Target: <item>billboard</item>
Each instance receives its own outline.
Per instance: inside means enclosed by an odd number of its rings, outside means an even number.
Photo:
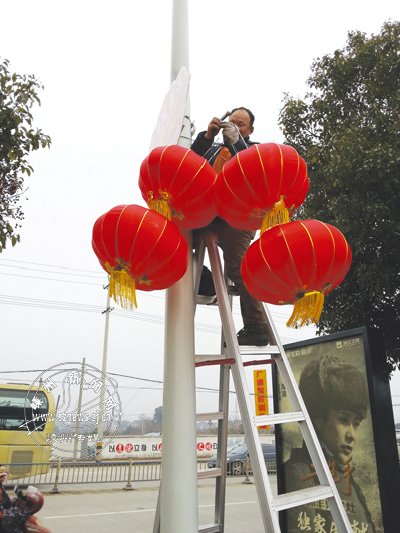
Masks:
[[[284,346],[286,353],[322,448],[354,533],[386,533],[398,531],[398,520],[395,516],[395,500],[400,488],[400,478],[389,384],[387,377],[375,368],[377,360],[382,360],[383,344],[379,335],[369,332],[365,327]],[[278,467],[278,489],[281,494],[318,485],[318,479],[311,461],[298,424],[284,424],[277,429]],[[281,515],[282,529],[288,533],[309,532],[337,533],[326,499],[286,511]],[[280,376],[276,375],[275,384],[276,412],[293,411]]]
[[[267,374],[265,369],[258,369],[253,371],[254,386],[255,408],[255,412],[256,416],[269,414],[268,394],[267,379]],[[259,429],[270,429],[270,425],[265,425],[263,426],[259,426]]]

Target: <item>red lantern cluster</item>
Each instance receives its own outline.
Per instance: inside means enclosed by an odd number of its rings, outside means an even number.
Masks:
[[[291,146],[272,143],[254,145],[238,153],[225,164],[218,175],[206,160],[189,149],[176,145],[154,148],[142,163],[140,169],[139,188],[150,209],[134,205],[117,206],[100,217],[93,227],[93,248],[102,266],[110,274],[110,293],[123,307],[136,305],[136,289],[151,290],[168,288],[183,276],[187,268],[188,245],[179,230],[200,228],[209,224],[218,214],[232,226],[241,229],[260,230],[262,236],[250,246],[242,262],[242,277],[249,291],[255,298],[274,304],[294,303],[294,311],[287,325],[294,326],[319,321],[325,294],[329,293],[342,281],[351,265],[351,252],[346,240],[339,230],[328,224],[314,220],[290,222],[290,215],[305,199],[309,186],[306,163]]]
[[[239,229],[257,230],[261,228],[261,232],[275,224],[289,221],[289,213],[302,204],[309,188],[309,182],[306,163],[292,146],[272,143],[254,145],[249,148],[238,153],[226,163],[218,177],[216,185],[216,204],[219,215],[232,226]]]
[[[241,268],[243,279],[248,290],[255,298],[273,304],[294,304],[294,309],[287,326],[298,326],[318,322],[324,301],[324,295],[332,291],[343,279],[350,268],[352,256],[350,248],[343,234],[334,226],[315,220],[303,220],[275,226],[262,234],[249,248],[244,257]]]
[[[131,307],[136,304],[136,289],[147,291],[168,288],[183,276],[187,268],[188,247],[186,242],[179,230],[174,224],[156,212],[137,205],[120,205],[103,214],[94,224],[92,242],[93,249],[98,258],[101,265],[110,275],[110,295],[123,307]]]
[[[217,214],[214,199],[214,187],[217,177],[216,172],[208,161],[191,150],[177,145],[154,148],[142,163],[140,170],[139,187],[145,200],[150,208],[154,209],[176,223],[181,229],[193,229],[203,227],[209,224]]]

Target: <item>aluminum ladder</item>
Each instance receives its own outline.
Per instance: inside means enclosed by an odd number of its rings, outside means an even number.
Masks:
[[[213,358],[209,355],[208,364],[222,360],[234,360],[230,366],[251,461],[265,531],[269,533],[280,533],[279,512],[298,506],[326,499],[339,533],[351,533],[352,529],[313,426],[270,313],[267,305],[265,307],[271,344],[265,347],[239,347],[232,315],[230,300],[225,282],[215,234],[204,233],[203,238],[211,266],[223,331],[223,336],[226,340],[226,349]],[[258,430],[258,426],[283,424],[293,422],[298,423],[321,485],[305,489],[278,495],[273,495],[262,451]],[[244,370],[248,356],[252,359],[270,357],[274,360],[294,411],[278,414],[254,416]],[[200,527],[199,531],[210,533],[224,532],[223,523],[219,518],[224,515],[220,507],[226,498],[216,494],[215,524]],[[223,456],[226,451],[226,444],[221,453],[225,464],[221,466],[221,479],[220,488],[225,490],[226,460]],[[221,439],[227,438],[227,434],[221,434]],[[257,360],[249,363],[257,364]]]

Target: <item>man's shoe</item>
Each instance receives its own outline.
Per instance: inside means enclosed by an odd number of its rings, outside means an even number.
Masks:
[[[212,274],[210,270],[205,266],[203,266],[200,281],[198,294],[202,296],[215,296],[216,294]]]
[[[238,344],[242,346],[249,346],[253,345],[258,346],[264,346],[268,345],[270,341],[269,336],[266,325],[262,324],[256,324],[250,325],[244,327],[238,332],[237,336]]]

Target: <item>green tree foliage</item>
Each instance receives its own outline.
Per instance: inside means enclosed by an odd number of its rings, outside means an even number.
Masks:
[[[309,90],[302,100],[286,95],[280,117],[286,143],[295,147],[307,162],[311,184],[310,191],[301,213],[301,218],[313,218],[332,224],[342,231],[351,246],[353,257],[351,270],[340,286],[327,296],[318,331],[328,333],[365,325],[380,329],[384,336],[388,359],[382,355],[382,364],[391,371],[400,365],[400,131],[400,22],[386,22],[378,35],[369,36],[360,32],[349,32],[345,48],[313,61],[308,82]]]
[[[35,103],[40,104],[38,92],[42,87],[33,75],[21,75],[9,72],[9,60],[2,60],[0,64],[0,252],[4,250],[8,241],[14,246],[21,239],[18,233],[19,223],[24,217],[20,204],[20,197],[23,191],[25,175],[30,176],[33,171],[27,160],[28,154],[32,151],[51,146],[51,139],[39,129],[34,129],[31,109]]]

